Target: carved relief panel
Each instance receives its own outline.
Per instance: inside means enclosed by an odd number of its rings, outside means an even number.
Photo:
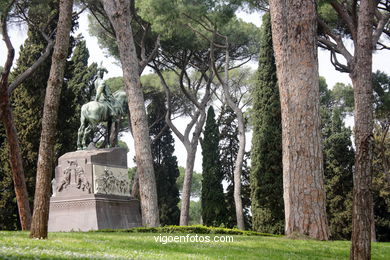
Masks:
[[[69,195],[69,193],[76,194],[81,194],[79,193],[88,194],[92,193],[92,186],[85,169],[85,161],[80,163],[75,158],[74,160],[70,159],[65,162],[57,168],[56,178],[52,182],[53,196],[61,195],[65,194]]]
[[[112,167],[97,165],[93,165],[94,178],[94,194],[110,194],[115,195],[130,196],[130,182],[128,176],[128,170],[125,168]]]

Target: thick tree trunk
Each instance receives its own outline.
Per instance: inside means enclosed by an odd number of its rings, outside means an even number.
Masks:
[[[194,166],[197,148],[197,145],[193,146],[191,145],[187,145],[186,147],[187,155],[185,172],[182,192],[181,197],[182,197],[181,202],[182,200],[180,215],[180,226],[187,226],[188,224],[189,218],[190,196],[191,192],[192,178]]]
[[[273,43],[277,68],[277,74],[280,93],[282,118],[283,174],[285,213],[285,233],[289,236],[295,233],[307,235],[316,239],[325,240],[329,239],[329,230],[326,217],[322,151],[319,108],[319,85],[317,47],[316,41],[317,33],[316,0],[270,0]]]
[[[371,251],[371,233],[372,201],[371,188],[373,148],[373,100],[372,77],[372,51],[373,47],[372,38],[372,27],[375,9],[374,2],[376,1],[362,0],[360,6],[357,37],[355,49],[355,61],[353,69],[350,75],[353,84],[355,108],[354,115],[355,124],[354,128],[356,152],[355,157],[355,169],[354,173],[352,227],[352,243],[350,259],[370,259]]]
[[[60,10],[55,43],[50,74],[46,91],[42,123],[42,131],[40,141],[37,170],[36,183],[36,188],[34,202],[34,209],[32,221],[30,238],[47,238],[49,207],[50,198],[51,178],[53,171],[54,149],[56,133],[57,118],[61,89],[63,82],[66,59],[68,55],[69,41],[72,17],[72,12],[73,0],[60,0]]]
[[[144,105],[144,100],[139,77],[139,66],[130,22],[131,18],[130,1],[117,0],[107,1],[102,1],[103,7],[116,33],[116,37],[121,61],[128,100],[128,104],[131,117],[131,122],[134,140],[137,166],[137,170],[139,175],[139,179],[141,202],[141,208],[143,225],[150,227],[159,226],[159,215],[157,197],[157,191],[150,144],[149,131],[146,113]]]
[[[1,121],[5,127],[7,140],[9,147],[9,153],[11,165],[12,174],[18,209],[21,226],[23,230],[29,230],[31,223],[31,213],[28,196],[22,161],[21,154],[18,137],[14,123],[13,116],[8,93],[7,88],[8,83],[0,86],[0,109]]]

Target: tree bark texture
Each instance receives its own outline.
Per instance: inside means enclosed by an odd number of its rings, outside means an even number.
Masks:
[[[371,186],[372,170],[373,148],[373,98],[372,75],[372,54],[373,46],[372,27],[375,10],[374,1],[366,0],[360,2],[357,36],[355,51],[355,61],[350,76],[353,82],[355,107],[354,116],[355,124],[354,128],[356,152],[355,155],[355,168],[353,180],[353,202],[352,225],[352,244],[350,258],[354,260],[366,259],[370,259],[371,251],[371,233],[372,203]]]
[[[61,87],[63,82],[66,59],[68,55],[70,33],[72,18],[72,12],[73,0],[60,0],[60,9],[55,44],[52,59],[52,63],[45,97],[42,124],[42,131],[40,141],[37,170],[36,183],[36,188],[34,202],[34,209],[32,221],[30,237],[35,238],[43,239],[47,238],[48,222],[50,196],[51,178],[53,171],[54,149],[56,133],[57,117],[61,91]]]
[[[134,140],[137,169],[139,176],[139,184],[140,190],[142,219],[143,225],[150,227],[160,226],[157,196],[157,192],[150,141],[148,123],[144,103],[144,99],[141,87],[139,75],[139,68],[135,45],[131,25],[130,1],[119,0],[107,1],[102,1],[103,7],[116,33],[116,39],[119,50],[128,101],[128,103],[131,119],[131,123]]]
[[[317,31],[316,0],[270,0],[273,45],[274,47],[281,104],[282,120],[283,174],[285,213],[285,229],[286,235],[290,236],[296,233],[306,235],[316,239],[325,240],[329,239],[329,231],[326,215],[323,164],[319,107],[319,86],[317,44]]]
[[[1,32],[8,51],[7,57],[3,72],[1,73],[0,82],[0,120],[4,125],[6,133],[8,145],[9,145],[9,157],[11,164],[11,168],[18,209],[22,230],[26,230],[30,229],[31,221],[31,212],[29,204],[28,194],[25,179],[19,142],[16,129],[14,122],[9,96],[10,94],[8,80],[9,75],[14,58],[15,52],[9,37],[6,23],[7,19],[7,14],[12,5],[9,5],[1,18]]]

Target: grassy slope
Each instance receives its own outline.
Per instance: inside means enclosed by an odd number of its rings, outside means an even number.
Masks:
[[[115,233],[50,233],[49,240],[30,240],[27,232],[12,232],[0,231],[0,259],[91,259],[173,259],[177,260],[182,259],[306,259],[348,259],[350,242],[346,241],[335,241],[325,242],[305,240],[288,240],[284,238],[251,236],[234,236],[234,242],[226,243],[169,243],[164,245],[155,241],[153,236],[160,234],[140,233],[125,233],[121,232]],[[390,243],[373,243],[372,259],[390,259]],[[180,234],[167,234],[171,236]]]

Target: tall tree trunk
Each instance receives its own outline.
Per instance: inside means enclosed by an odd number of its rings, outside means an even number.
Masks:
[[[30,229],[31,221],[31,212],[29,204],[28,195],[25,179],[19,142],[15,126],[9,97],[10,93],[9,88],[8,79],[14,58],[15,52],[9,37],[7,27],[7,16],[12,4],[6,9],[1,17],[0,26],[1,24],[0,31],[2,35],[8,51],[7,58],[3,71],[0,78],[0,120],[4,125],[9,146],[9,155],[17,203],[22,230],[26,230]]]
[[[208,78],[205,93],[200,103],[197,101],[196,96],[189,96],[187,91],[182,91],[193,104],[198,104],[195,112],[191,117],[191,121],[187,125],[183,135],[172,122],[171,117],[171,92],[169,87],[166,83],[164,78],[160,70],[156,69],[156,73],[159,75],[161,83],[164,87],[168,106],[165,120],[167,124],[185,147],[187,152],[186,165],[182,194],[182,201],[179,225],[184,226],[188,225],[189,217],[190,195],[193,171],[198,143],[206,118],[205,108],[211,97],[210,86],[213,78]],[[190,131],[195,125],[194,131]],[[192,138],[188,138],[191,132]]]
[[[238,132],[239,148],[236,159],[235,163],[233,177],[234,175],[234,191],[233,195],[235,204],[236,213],[237,227],[242,230],[245,230],[244,216],[242,203],[241,190],[241,180],[242,170],[245,152],[246,137],[245,136],[245,126],[244,117],[242,111],[233,99],[230,93],[229,86],[229,66],[230,62],[229,51],[229,45],[228,38],[229,37],[225,36],[225,63],[224,70],[225,76],[224,80],[217,70],[214,58],[214,46],[212,43],[210,46],[211,54],[211,58],[213,65],[213,70],[222,86],[224,96],[229,107],[233,110],[237,117],[238,125]]]
[[[229,54],[228,47],[229,45],[226,37],[226,54],[225,69],[225,80],[223,81],[221,77],[217,77],[220,79],[223,89],[224,95],[229,106],[234,112],[236,114],[238,123],[238,132],[239,148],[236,159],[235,163],[234,172],[234,200],[235,204],[237,225],[238,229],[245,230],[244,216],[242,203],[241,190],[241,180],[242,170],[245,152],[246,137],[245,136],[245,126],[244,117],[242,112],[238,105],[234,101],[230,94],[228,83],[229,81]]]
[[[370,259],[371,251],[371,225],[372,197],[370,189],[371,187],[373,150],[373,98],[372,75],[372,52],[373,46],[372,27],[375,10],[374,1],[368,0],[362,0],[360,3],[358,25],[357,38],[355,48],[355,61],[353,69],[350,75],[353,84],[355,108],[354,115],[355,124],[354,128],[356,149],[353,194],[352,233],[352,243],[350,259]]]
[[[8,145],[9,145],[9,153],[11,165],[12,174],[18,209],[21,226],[23,230],[29,230],[31,223],[31,213],[23,167],[19,142],[15,126],[7,88],[7,84],[5,85],[1,84],[0,89],[0,110],[1,120],[5,127]]]
[[[284,199],[285,207],[285,231],[288,236],[297,233],[307,235],[316,239],[325,240],[329,239],[329,230],[326,217],[322,146],[321,139],[319,104],[319,78],[318,73],[317,40],[316,0],[270,0],[273,46],[274,46],[281,103],[282,120],[283,174]]]
[[[193,172],[195,160],[196,155],[197,145],[194,146],[190,145],[186,145],[187,154],[186,165],[183,184],[182,195],[181,202],[182,200],[180,215],[180,226],[187,226],[189,221],[189,216],[190,198]]]
[[[197,112],[198,116],[194,116],[191,122],[196,123],[194,131],[192,135],[192,140],[190,141],[188,136],[190,131],[192,127],[192,123],[188,124],[185,132],[186,134],[184,136],[179,133],[177,129],[170,120],[166,120],[167,123],[182,142],[186,149],[187,153],[186,166],[183,185],[182,196],[182,201],[180,217],[179,225],[184,226],[188,225],[189,219],[189,213],[191,190],[192,178],[197,148],[198,143],[206,118],[205,108],[208,101],[211,96],[208,88],[204,97],[201,103],[201,107]],[[168,117],[166,119],[170,116],[167,113]]]
[[[235,164],[234,173],[234,197],[236,213],[237,225],[238,229],[245,230],[244,216],[242,203],[241,190],[241,180],[242,170],[245,152],[245,146],[246,142],[245,131],[244,119],[242,111],[237,107],[238,111],[235,111],[237,117],[238,123],[238,130],[239,148]]]
[[[40,141],[37,170],[36,183],[36,188],[34,202],[34,209],[32,221],[30,237],[43,239],[47,238],[49,207],[50,198],[51,178],[53,171],[54,149],[56,133],[57,118],[61,89],[63,82],[66,59],[68,55],[70,33],[72,18],[72,12],[73,0],[60,0],[59,11],[60,9],[55,43],[50,74],[46,91],[42,123],[42,131]]]
[[[221,82],[223,89],[224,95],[229,106],[233,110],[237,117],[238,125],[238,133],[239,147],[235,163],[233,177],[234,175],[234,192],[233,194],[236,212],[237,227],[241,230],[245,230],[244,216],[242,203],[241,190],[241,180],[242,170],[245,152],[246,137],[245,134],[245,125],[243,113],[236,103],[233,100],[229,93],[229,88],[226,82],[228,82],[228,74],[229,72],[226,66],[225,72],[226,80]],[[227,57],[226,65],[227,67],[229,63],[229,59]],[[225,55],[228,57],[228,50]]]
[[[150,227],[159,226],[159,216],[156,184],[152,158],[148,124],[144,103],[144,99],[141,87],[139,75],[139,66],[133,36],[131,25],[131,18],[130,1],[117,0],[107,1],[101,1],[103,7],[116,33],[116,39],[119,50],[120,58],[122,66],[131,119],[131,123],[134,139],[135,150],[137,166],[137,171],[139,175],[139,179],[141,202],[141,208],[143,225]]]

